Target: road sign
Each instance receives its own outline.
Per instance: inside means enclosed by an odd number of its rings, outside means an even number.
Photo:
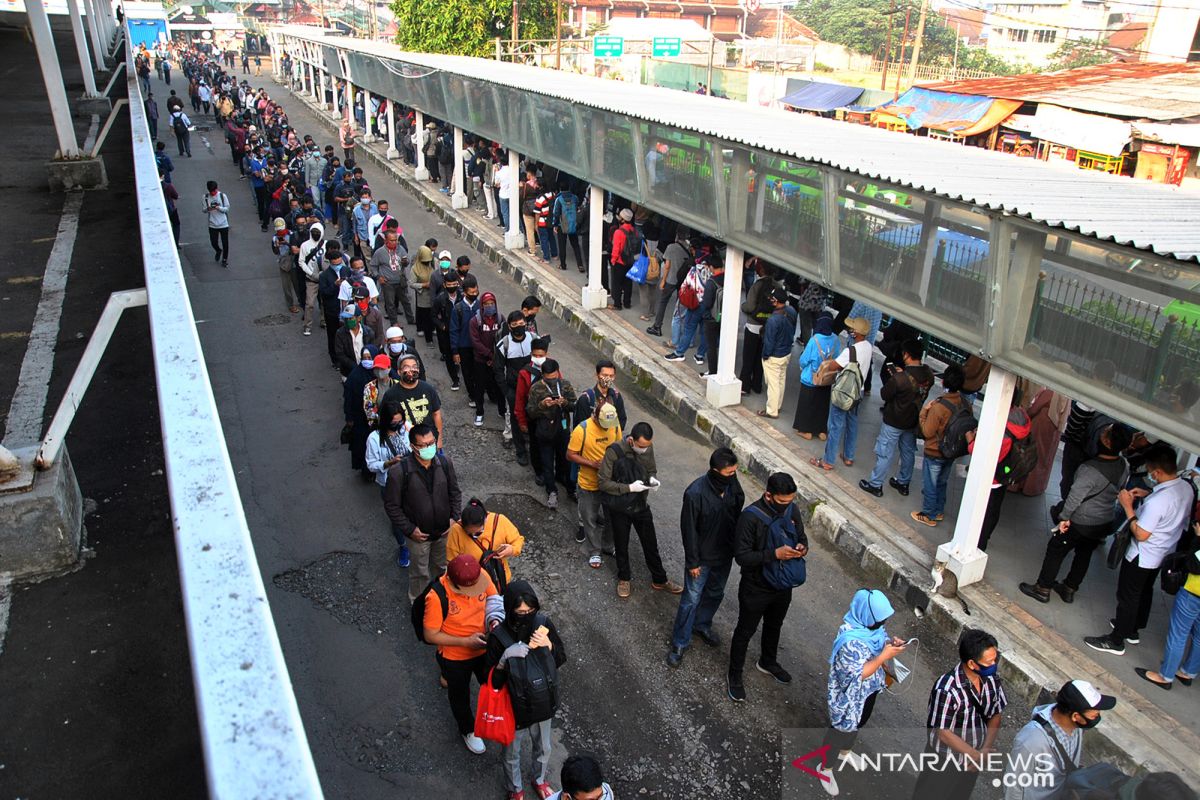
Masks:
[[[653,37],[653,57],[668,57],[679,56],[681,51],[681,39],[677,37]]]
[[[598,58],[616,58],[623,56],[624,44],[623,37],[617,36],[595,36],[593,43],[593,55]]]

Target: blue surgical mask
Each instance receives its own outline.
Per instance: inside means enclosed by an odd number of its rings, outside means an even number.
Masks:
[[[361,366],[367,369],[372,369],[374,364],[373,359],[364,359],[360,361]]]
[[[390,352],[394,354],[398,354],[402,352],[404,348],[404,343],[389,343],[389,348]]]
[[[998,671],[998,662],[986,667],[977,664],[977,672],[981,678],[986,678],[994,676]]]
[[[1146,477],[1146,481],[1149,486],[1156,486],[1159,482],[1158,478],[1154,477],[1153,473],[1147,473]]]
[[[423,460],[427,461],[431,461],[436,457],[437,451],[436,443],[428,446],[420,448],[417,451],[418,456]]]

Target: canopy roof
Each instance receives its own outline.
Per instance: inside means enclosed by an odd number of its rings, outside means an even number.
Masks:
[[[864,92],[862,88],[831,83],[822,83],[814,82],[780,99],[783,104],[796,108],[811,111],[824,112],[852,105]]]

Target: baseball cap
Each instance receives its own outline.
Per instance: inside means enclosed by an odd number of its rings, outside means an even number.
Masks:
[[[1091,682],[1076,679],[1068,682],[1059,690],[1056,701],[1076,713],[1082,713],[1089,710],[1108,710],[1113,708],[1117,702],[1115,697],[1102,694]]]
[[[283,218],[275,218],[273,222],[274,230],[278,231],[286,229],[286,224]]]
[[[438,261],[448,261],[452,259],[452,256],[449,250],[444,249],[438,253]]]
[[[614,428],[619,423],[619,417],[616,409],[614,405],[607,403],[601,407],[598,416],[598,421],[601,427],[607,430]]]
[[[357,299],[369,297],[369,289],[365,286],[356,286],[353,290],[353,297]]]
[[[403,337],[404,335],[402,328],[395,326],[388,327],[385,332],[385,339],[389,339]]]
[[[481,574],[481,568],[477,559],[467,554],[461,554],[450,561],[447,567],[447,575],[456,588],[466,594],[473,596],[481,593],[486,590],[488,582],[480,580]]]
[[[373,364],[374,368],[391,369],[391,360],[386,354],[380,354],[375,357]]]
[[[786,303],[788,298],[786,290],[777,287],[771,290],[770,297],[777,302]]]

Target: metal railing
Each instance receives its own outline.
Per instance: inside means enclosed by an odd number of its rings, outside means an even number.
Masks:
[[[224,438],[158,176],[153,146],[130,51],[126,55],[136,193],[168,491],[175,533],[182,594],[209,793],[212,798],[319,798],[323,796],[270,610]]]

